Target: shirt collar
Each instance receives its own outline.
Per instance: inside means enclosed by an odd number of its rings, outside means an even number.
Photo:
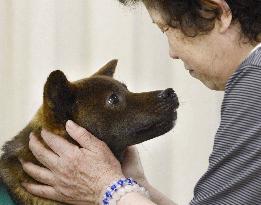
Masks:
[[[260,44],[256,44],[258,45],[254,48],[253,49],[250,53],[249,56],[259,48],[261,47],[261,43],[258,43]]]

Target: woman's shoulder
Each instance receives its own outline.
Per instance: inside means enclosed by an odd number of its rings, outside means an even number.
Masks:
[[[261,67],[261,46],[260,46],[241,64],[241,67],[248,66],[250,66]]]
[[[252,86],[256,87],[256,86],[260,87],[261,85],[261,47],[257,49],[248,56],[241,64],[235,72],[229,79],[226,85],[225,89],[225,93],[227,94],[231,92],[233,90],[240,90],[246,88],[251,89]]]

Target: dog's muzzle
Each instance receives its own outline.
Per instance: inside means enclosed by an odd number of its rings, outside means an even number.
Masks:
[[[167,88],[167,89],[162,91],[158,94],[158,98],[163,101],[172,102],[174,102],[175,106],[175,110],[176,109],[180,106],[179,105],[178,97],[175,92],[172,88]]]

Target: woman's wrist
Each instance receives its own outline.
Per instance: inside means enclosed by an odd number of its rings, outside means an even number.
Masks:
[[[109,177],[105,177],[106,181],[103,183],[101,184],[103,184],[100,194],[99,192],[99,196],[98,199],[100,205],[100,201],[101,202],[108,187],[112,185],[112,183],[120,179],[125,177],[122,173],[122,175],[120,174],[116,174],[118,175],[114,175]]]
[[[124,178],[119,178],[108,186],[104,191],[103,194],[102,198],[100,198],[100,204],[103,205],[115,205],[121,198],[130,193],[138,193],[144,197],[147,198],[149,198],[149,194],[147,190],[133,179],[129,177],[130,178],[128,178],[122,177]]]
[[[154,205],[156,204],[152,202],[152,201],[145,197],[141,194],[136,192],[133,192],[129,193],[125,195],[118,201],[117,205],[141,205],[139,204],[146,205]]]
[[[147,190],[149,191],[149,189],[151,185],[147,179],[148,178],[143,177],[145,178],[139,179],[137,179],[137,182],[143,187]]]

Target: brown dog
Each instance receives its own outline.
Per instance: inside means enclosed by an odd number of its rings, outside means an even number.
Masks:
[[[29,134],[32,132],[39,136],[41,129],[44,128],[69,140],[72,141],[65,131],[65,122],[70,119],[88,130],[108,145],[117,158],[121,161],[124,150],[127,146],[143,142],[163,134],[172,129],[177,116],[176,110],[179,104],[177,96],[171,88],[161,91],[156,91],[144,93],[131,93],[124,84],[112,78],[117,64],[117,60],[112,60],[92,76],[72,83],[68,81],[65,75],[59,70],[52,72],[48,78],[44,88],[44,95],[43,104],[40,108],[32,121],[16,136],[10,141],[5,144],[3,148],[3,154],[0,161],[0,173],[2,180],[9,190],[13,198],[18,204],[27,205],[56,205],[60,203],[36,197],[28,193],[20,184],[23,181],[32,181],[34,180],[24,173],[18,158],[22,158],[23,160],[38,163],[28,148]]]

